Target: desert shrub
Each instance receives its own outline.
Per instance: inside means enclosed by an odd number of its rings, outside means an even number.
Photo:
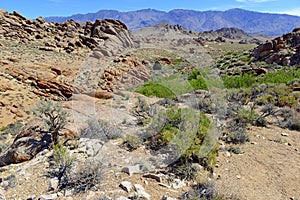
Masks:
[[[87,192],[85,191],[91,190],[95,190],[99,189],[101,181],[103,180],[103,168],[102,163],[93,159],[91,159],[84,162],[85,163],[80,163],[77,167],[68,173],[63,178],[60,184],[59,189],[70,190],[74,191],[76,193]]]
[[[181,164],[173,168],[174,174],[179,177],[186,180],[195,180],[197,177],[198,170],[194,167],[193,168],[193,163],[189,162],[184,162],[186,163],[179,163]]]
[[[66,147],[59,143],[55,145],[53,145],[53,153],[51,158],[51,162],[52,162],[54,166],[53,167],[54,170],[51,172],[53,177],[54,176],[57,177],[59,180],[60,182],[62,178],[70,170],[74,163],[75,159],[76,158],[72,157],[70,153]]]
[[[240,123],[247,123],[245,124],[249,123],[253,125],[255,124],[255,122],[259,115],[257,113],[254,109],[249,109],[249,110],[242,108],[241,107],[238,111],[236,116],[235,119],[240,121]]]
[[[203,77],[200,70],[194,70],[189,74],[188,78],[189,82],[194,89],[197,90],[208,90],[208,85],[207,87],[206,81]]]
[[[230,152],[237,154],[241,154],[244,152],[239,148],[241,147],[238,147],[230,145],[229,147],[226,147],[226,149],[229,153]]]
[[[124,140],[122,144],[121,143],[121,147],[128,149],[128,151],[132,151],[138,148],[142,143],[142,141],[138,138],[135,136],[131,135],[127,135]]]
[[[176,97],[175,96],[173,92],[169,89],[162,85],[158,83],[152,82],[151,81],[146,83],[136,90],[135,91],[146,96],[153,96],[161,98],[168,98],[172,99]]]
[[[122,131],[118,128],[115,126],[110,125],[108,122],[102,120],[90,119],[87,121],[88,125],[88,126],[81,131],[81,137],[84,138],[96,139],[100,139],[106,142],[109,140],[119,138],[123,137],[122,136]]]
[[[203,183],[199,183],[190,190],[191,191],[186,192],[183,194],[181,199],[186,200],[222,200],[226,198],[224,198],[218,194],[215,186],[214,182],[207,180],[209,181],[207,181]]]
[[[98,187],[98,185],[102,179],[102,170],[103,168],[101,163],[96,161],[92,159],[85,162],[86,163],[79,164],[75,162],[76,160],[74,156],[72,156],[70,152],[66,147],[59,143],[60,144],[53,145],[53,154],[50,158],[50,164],[51,162],[50,171],[47,176],[59,178],[58,179],[59,182],[57,190],[71,190],[76,193],[85,192],[90,189]]]
[[[52,140],[54,144],[57,144],[58,142],[59,131],[64,128],[67,122],[68,112],[63,109],[61,105],[52,101],[40,101],[36,106],[33,111],[33,114],[43,120],[46,124],[47,125],[52,136]]]
[[[293,109],[287,107],[279,110],[276,114],[276,116],[283,118],[281,119],[280,119],[276,122],[278,126],[282,127],[283,128],[287,128],[293,130],[300,130],[300,116],[299,112],[298,112]]]
[[[234,131],[229,134],[228,139],[227,141],[235,144],[243,144],[249,141],[249,137],[248,134],[247,134],[245,129],[241,129]]]

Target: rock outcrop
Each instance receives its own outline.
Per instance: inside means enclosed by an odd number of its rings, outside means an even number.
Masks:
[[[124,48],[133,47],[134,45],[131,35],[125,24],[118,20],[107,19],[101,20],[97,20],[93,23],[88,21],[85,25],[71,20],[62,23],[46,22],[41,16],[34,20],[27,19],[18,12],[9,13],[1,9],[0,14],[0,38],[15,40],[23,43],[27,43],[38,40],[43,42],[44,46],[39,47],[38,50],[49,51],[64,51],[70,53],[78,53],[83,48],[92,49],[96,49],[104,56],[109,56],[114,55],[124,49]]]
[[[296,28],[290,33],[284,34],[283,36],[279,37],[260,45],[256,48],[253,51],[251,55],[255,57],[256,61],[264,61],[269,64],[275,63],[281,65],[288,66],[295,65],[299,65],[300,63],[300,28]]]

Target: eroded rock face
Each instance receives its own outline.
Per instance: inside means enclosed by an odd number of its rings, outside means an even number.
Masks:
[[[116,54],[125,48],[129,48],[135,46],[131,35],[125,24],[118,20],[107,19],[101,20],[97,20],[94,22],[88,22],[84,25],[71,20],[62,23],[46,22],[41,16],[34,20],[27,19],[18,12],[9,13],[1,9],[0,16],[0,38],[4,38],[18,41],[24,43],[26,43],[37,40],[43,41],[44,46],[39,47],[39,50],[48,51],[64,51],[70,53],[78,53],[79,50],[83,48],[92,49],[96,49],[104,56],[111,56]]]
[[[296,65],[300,64],[300,33],[299,28],[295,28],[292,33],[288,33],[280,37],[278,37],[272,40],[258,46],[258,47],[253,50],[252,54],[258,62],[259,61],[264,61],[269,64],[275,63],[281,65],[289,66],[292,65]]]
[[[0,156],[0,167],[7,166],[5,165],[15,164],[31,160],[36,154],[45,149],[49,148],[49,147],[51,143],[51,136],[49,133],[45,132],[42,130],[42,126],[43,126],[41,121],[35,120],[30,123],[18,134],[13,143],[4,154]]]
[[[109,92],[113,92],[115,89],[119,89],[122,87],[130,87],[138,85],[143,83],[150,79],[151,77],[149,70],[147,69],[143,63],[128,55],[127,56],[123,56],[117,57],[114,61],[114,63],[118,64],[119,67],[115,68],[109,67],[104,70],[104,72],[100,78],[100,80],[99,84],[101,88],[102,89]]]

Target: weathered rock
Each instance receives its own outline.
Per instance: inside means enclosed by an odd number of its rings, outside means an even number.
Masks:
[[[41,127],[43,127],[43,123],[37,120],[35,120],[31,122],[25,127],[23,129],[16,137],[12,144],[4,154],[0,156],[0,167],[5,166],[10,164],[14,164],[23,162],[27,161],[31,159],[38,153],[44,149],[48,148],[51,143],[51,135],[46,132],[42,131]]]
[[[140,167],[139,165],[135,165],[135,166],[124,167],[121,171],[128,174],[129,176],[133,176],[131,175],[135,174],[141,173]]]

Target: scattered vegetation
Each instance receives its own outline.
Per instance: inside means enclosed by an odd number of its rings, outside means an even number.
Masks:
[[[280,84],[282,83],[287,84],[298,79],[300,79],[300,69],[298,68],[291,68],[293,69],[285,70],[280,70],[273,72],[269,72],[269,73],[256,76],[252,73],[247,73],[239,75],[233,75],[235,76],[229,75],[225,75],[223,78],[224,84],[226,88],[248,88],[256,84],[270,84],[268,83],[275,84]]]

